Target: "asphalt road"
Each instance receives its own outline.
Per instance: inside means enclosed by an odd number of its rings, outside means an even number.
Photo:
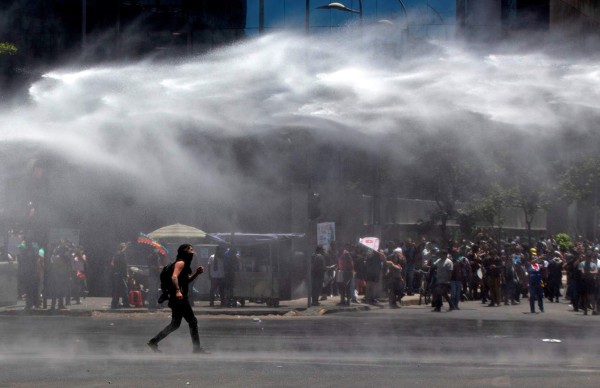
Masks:
[[[324,315],[253,317],[230,317],[199,316],[202,345],[212,352],[207,355],[193,355],[186,324],[160,344],[161,354],[153,354],[145,345],[146,341],[169,322],[165,314],[99,314],[93,317],[41,316],[0,316],[0,386],[33,386],[56,387],[81,386],[156,387],[198,386],[239,387],[362,387],[373,385],[380,387],[597,387],[600,383],[600,342],[598,336],[599,317],[572,313],[566,304],[547,304],[545,314],[526,314],[527,305],[486,308],[477,302],[467,302],[460,311],[433,313],[425,306],[411,306],[396,310],[386,309]]]

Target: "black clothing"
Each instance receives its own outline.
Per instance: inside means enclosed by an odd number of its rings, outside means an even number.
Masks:
[[[118,252],[113,258],[111,269],[111,279],[112,293],[111,308],[115,309],[119,307],[119,298],[121,298],[123,307],[129,307],[129,295],[127,281],[127,260],[124,252]]]
[[[311,281],[312,291],[311,296],[312,300],[312,304],[317,304],[323,287],[324,277],[326,269],[325,260],[324,256],[319,253],[312,256],[311,267]]]
[[[381,265],[382,260],[379,254],[375,252],[366,257],[365,274],[365,280],[371,282],[378,282],[382,271],[382,263]]]
[[[198,322],[192,309],[188,298],[189,284],[189,277],[192,271],[187,261],[185,261],[185,265],[183,269],[177,277],[180,291],[184,299],[177,299],[174,291],[170,293],[168,305],[172,312],[170,325],[168,325],[149,341],[149,345],[156,345],[171,333],[180,327],[182,319],[185,319],[188,324],[193,346],[193,352],[201,351],[198,327]],[[176,261],[184,261],[181,258]]]

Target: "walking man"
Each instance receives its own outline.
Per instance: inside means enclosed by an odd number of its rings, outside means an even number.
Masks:
[[[173,273],[171,277],[172,284],[169,293],[169,301],[168,305],[171,309],[172,320],[167,326],[146,344],[155,352],[160,352],[158,348],[158,343],[174,331],[180,327],[182,319],[186,320],[188,324],[192,341],[194,353],[207,353],[204,349],[200,347],[200,343],[198,327],[198,323],[190,304],[188,297],[189,284],[194,281],[196,277],[204,272],[203,266],[199,266],[193,274],[190,266],[194,255],[194,247],[190,244],[183,244],[178,247],[176,262],[173,267]]]

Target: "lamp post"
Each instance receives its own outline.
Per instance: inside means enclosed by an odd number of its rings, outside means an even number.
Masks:
[[[87,42],[87,0],[82,0],[81,3],[81,44],[83,49],[85,49]]]

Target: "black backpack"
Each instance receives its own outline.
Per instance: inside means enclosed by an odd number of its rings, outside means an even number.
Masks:
[[[163,267],[160,273],[160,287],[163,293],[167,293],[167,295],[172,288],[173,284],[171,279],[174,271],[175,262],[173,262]]]

